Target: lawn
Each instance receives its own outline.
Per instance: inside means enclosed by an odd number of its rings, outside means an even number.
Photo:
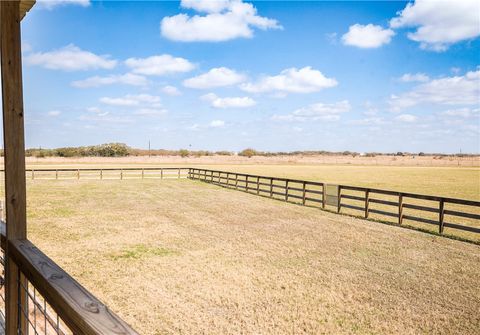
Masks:
[[[417,333],[473,334],[478,332],[480,303],[480,248],[475,245],[405,229],[338,215],[243,193],[189,180],[150,180],[56,181],[37,180],[27,182],[29,238],[142,334],[227,334],[250,333],[264,334],[323,333]],[[327,176],[316,172],[297,170],[298,176]],[[279,175],[283,169],[267,171]]]

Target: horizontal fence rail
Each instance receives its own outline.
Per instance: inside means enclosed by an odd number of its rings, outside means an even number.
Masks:
[[[26,169],[26,178],[33,180],[49,180],[53,179],[58,180],[85,179],[104,179],[106,180],[117,179],[183,179],[187,178],[189,169],[187,168],[166,167],[162,168],[153,167],[139,168],[134,167],[130,168],[68,168],[48,169],[44,168],[34,169]],[[0,174],[3,179],[4,176],[4,170],[0,170]]]
[[[480,234],[480,201],[467,200],[378,189],[343,185],[336,185],[295,179],[271,177],[241,173],[204,169],[190,168],[188,178],[198,180],[263,196],[310,206],[364,218],[385,221],[402,225],[405,221],[436,226],[439,234],[443,234],[445,227],[461,231]]]
[[[1,240],[0,249],[1,254],[0,261],[3,269],[7,260],[4,255],[8,243],[10,258],[20,270],[21,275],[17,279],[20,288],[18,305],[19,311],[18,334],[23,335],[31,334],[35,335],[54,334],[58,335],[83,334],[93,334],[97,335],[104,334],[139,334],[134,330],[66,272],[27,239],[6,241],[5,228],[5,223],[0,220],[0,236]],[[0,315],[5,321],[5,299],[3,274],[0,278]],[[4,322],[0,322],[0,327],[5,330]]]

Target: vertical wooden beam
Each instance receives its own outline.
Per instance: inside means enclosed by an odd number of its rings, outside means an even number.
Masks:
[[[270,178],[270,197],[273,197],[273,178]]]
[[[100,169],[100,180],[104,179],[103,178],[103,169]]]
[[[56,180],[58,180],[58,169],[56,169],[55,176]]]
[[[144,168],[142,168],[142,174],[141,175],[143,180],[144,178]]]
[[[260,182],[260,177],[257,176],[256,186],[257,186],[256,190],[256,194],[259,195],[259,192],[260,188],[259,190]]]
[[[326,184],[322,183],[322,207],[324,210],[326,203],[326,190],[325,185]]]
[[[337,202],[337,213],[340,213],[341,207],[341,187],[342,186],[338,185]]]
[[[5,172],[6,222],[6,240],[26,239],[26,185],[25,162],[24,124],[21,49],[21,43],[19,1],[0,1],[0,40],[1,62],[2,95]],[[26,284],[26,280],[11,257],[9,244],[8,242],[6,247],[5,304],[6,323],[5,334],[27,333],[27,319],[19,317],[19,305],[26,306],[26,293],[21,287],[20,283]]]
[[[287,180],[286,179],[285,186],[285,200],[287,203],[288,199],[289,185],[289,181]]]
[[[398,216],[398,222],[401,226],[403,219],[403,195],[401,194],[399,194],[399,199]]]
[[[369,190],[366,190],[365,193],[365,215],[364,213],[365,218],[368,218],[369,214]]]
[[[34,180],[34,170],[32,167],[32,171],[30,172],[32,172],[31,177],[32,180]]]
[[[444,226],[444,201],[442,198],[439,202],[439,233],[442,234],[443,234]]]
[[[80,179],[80,169],[77,169],[77,179]]]
[[[123,169],[120,169],[120,180],[123,180]]]
[[[302,204],[305,205],[306,201],[306,183],[304,180],[303,185],[303,189],[302,200]]]

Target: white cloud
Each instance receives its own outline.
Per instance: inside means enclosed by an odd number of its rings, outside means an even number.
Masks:
[[[390,43],[391,39],[395,34],[393,30],[389,29],[385,29],[380,26],[371,24],[363,25],[359,24],[355,24],[349,27],[349,31],[342,36],[342,40],[343,44],[357,47],[362,48],[377,48],[385,44]]]
[[[247,108],[256,105],[256,101],[249,97],[229,97],[221,98],[217,96],[213,93],[209,93],[201,97],[202,100],[210,102],[211,106],[215,108],[222,108],[220,109],[229,108]]]
[[[293,113],[285,115],[275,115],[271,118],[275,120],[288,121],[314,121],[318,120],[329,121],[336,121],[340,119],[340,114],[350,111],[351,107],[350,103],[346,100],[338,102],[330,104],[320,103],[313,104],[306,107],[295,110]]]
[[[209,126],[213,128],[219,128],[224,126],[225,124],[225,122],[221,120],[214,120],[210,122]]]
[[[146,94],[139,94],[137,95],[125,95],[124,97],[116,98],[104,97],[100,98],[100,102],[108,105],[119,106],[137,106],[143,104],[147,104],[152,105],[156,107],[160,107],[160,97]]]
[[[109,55],[97,55],[91,52],[82,50],[73,44],[71,44],[62,48],[48,52],[43,52],[33,53],[25,57],[26,63],[30,65],[38,65],[48,69],[70,71],[104,69],[111,69],[115,67],[118,61],[109,59]]]
[[[409,114],[402,114],[395,117],[395,120],[407,123],[412,123],[416,121],[417,121],[418,118],[416,116]]]
[[[144,86],[148,83],[147,79],[143,76],[138,75],[130,73],[127,73],[122,75],[96,76],[90,77],[83,80],[73,81],[71,85],[78,88],[83,88],[98,87],[107,85],[118,84],[122,84],[136,86]]]
[[[70,5],[78,5],[83,7],[87,7],[90,6],[90,0],[37,0],[36,3],[41,7],[48,9],[52,9],[59,6]]]
[[[168,113],[166,109],[150,108],[141,108],[134,111],[134,115],[143,116],[162,116]]]
[[[49,116],[55,117],[60,115],[61,113],[62,112],[57,110],[53,110],[51,111],[50,111],[46,114]]]
[[[399,81],[404,82],[425,82],[429,81],[429,77],[426,74],[422,73],[418,73],[414,74],[406,73],[399,78]]]
[[[205,16],[198,15],[190,16],[186,14],[180,14],[173,16],[163,18],[160,26],[162,35],[167,38],[175,41],[190,42],[204,41],[215,42],[225,41],[237,38],[250,38],[254,36],[253,28],[257,28],[262,30],[273,29],[283,29],[276,20],[259,16],[255,7],[250,3],[244,3],[240,0],[220,1],[198,0],[200,1],[182,1],[182,6],[188,8],[207,13]]]
[[[444,116],[456,118],[465,118],[476,117],[480,117],[480,108],[473,109],[467,108],[461,108],[457,109],[452,109],[442,112],[441,115]]]
[[[369,126],[375,125],[373,126],[376,126],[383,125],[387,123],[382,117],[378,117],[374,116],[373,117],[369,117],[357,120],[354,120],[349,123],[356,125]]]
[[[159,76],[171,74],[176,73],[181,73],[188,72],[194,69],[195,65],[190,62],[186,59],[178,57],[174,57],[167,54],[153,56],[145,58],[130,58],[125,61],[126,65],[131,68],[133,73],[144,75],[154,75]]]
[[[207,89],[211,88],[229,86],[233,85],[238,84],[246,80],[246,77],[242,74],[238,73],[234,70],[224,67],[217,68],[213,68],[207,72],[198,76],[187,79],[183,81],[183,85],[190,88],[201,89]]]
[[[412,40],[420,43],[422,48],[437,51],[444,51],[452,44],[465,40],[472,39],[480,36],[480,2],[475,0],[436,1],[426,0],[418,0],[413,3],[408,3],[404,9],[397,13],[397,17],[393,18],[390,23],[391,28],[400,28],[417,27],[416,31],[408,33],[408,38]]]
[[[398,95],[392,95],[389,101],[392,111],[398,112],[398,111],[421,104],[456,105],[472,105],[479,104],[480,90],[479,79],[480,81],[480,70],[468,72],[463,76],[446,77],[432,80],[414,87],[411,91]]]
[[[316,92],[326,88],[334,87],[338,84],[335,79],[326,77],[319,71],[308,66],[300,69],[294,68],[284,69],[279,75],[273,76],[266,76],[260,79],[255,83],[246,83],[241,85],[240,88],[245,91],[252,93],[276,92],[281,93],[307,93]]]
[[[164,93],[170,96],[178,96],[182,94],[177,88],[173,86],[167,85],[161,89],[163,93]]]

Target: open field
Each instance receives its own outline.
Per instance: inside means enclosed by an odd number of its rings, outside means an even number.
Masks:
[[[216,157],[189,158],[183,159],[178,157],[167,160],[162,157],[88,158],[71,158],[65,159],[57,158],[39,159],[29,158],[27,162],[27,168],[46,168],[131,167],[154,166],[163,167],[174,166],[195,167],[256,174],[268,176],[294,178],[298,179],[376,188],[440,196],[480,200],[480,167],[460,167],[456,166],[442,167],[418,166],[395,166],[383,165],[379,166],[346,164],[342,165],[331,165],[312,162],[305,162],[301,159],[289,157],[291,161],[279,161],[277,157],[267,158],[262,156],[259,161],[242,157]],[[406,157],[397,157],[401,159]]]
[[[29,238],[83,284],[142,333],[149,334],[179,333],[196,334],[224,334],[255,333],[259,334],[384,333],[416,334],[420,333],[473,334],[478,331],[480,302],[480,250],[478,246],[418,232],[328,213],[187,180],[164,180],[42,181],[28,181]]]

